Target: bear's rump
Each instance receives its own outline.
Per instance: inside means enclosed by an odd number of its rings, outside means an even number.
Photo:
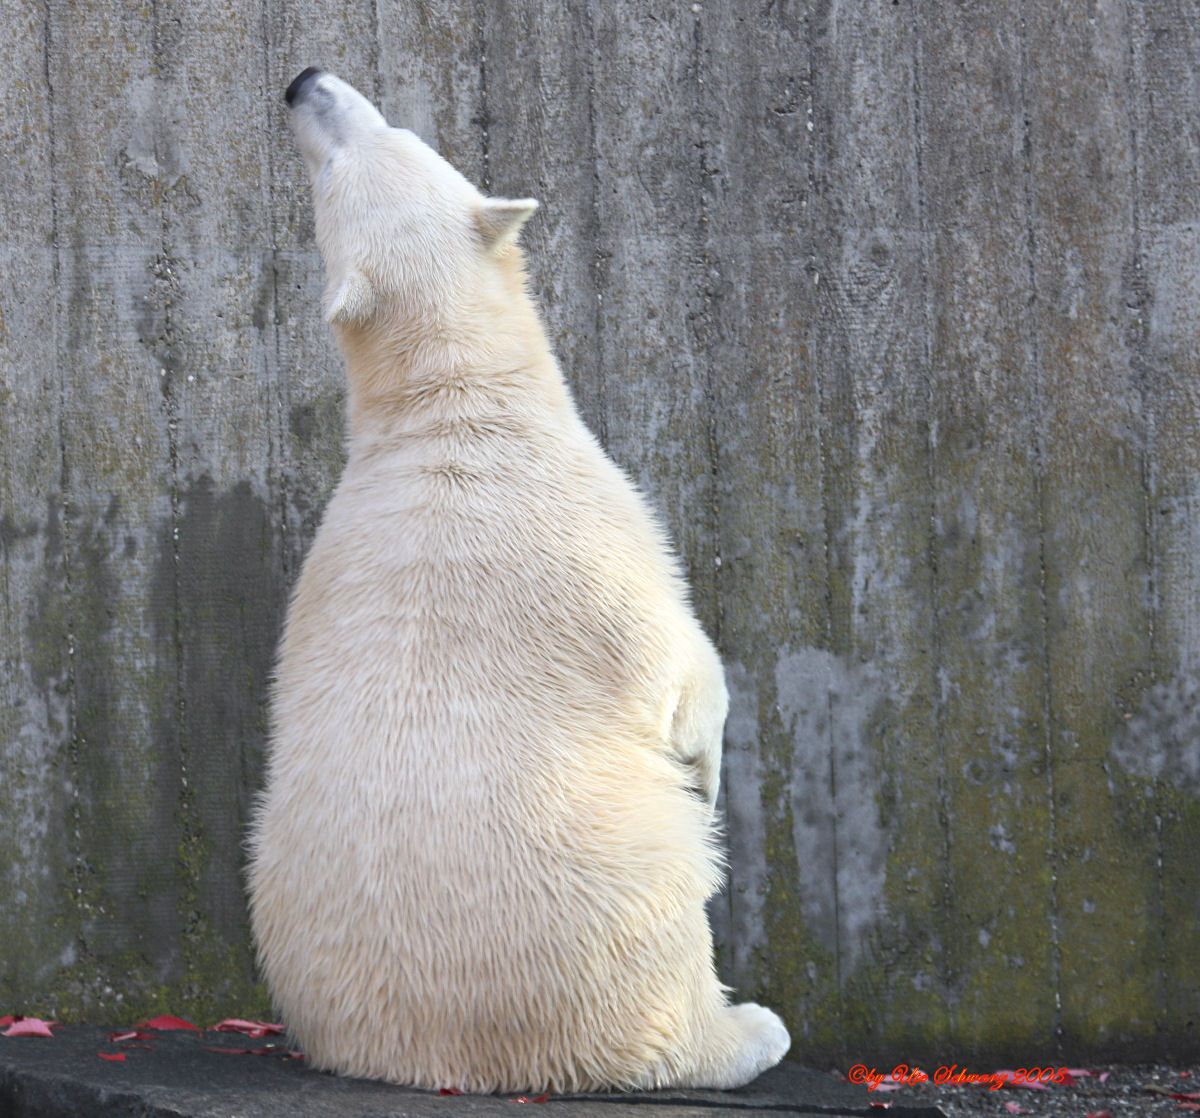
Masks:
[[[673,1004],[671,996],[650,996],[647,987],[692,980],[687,967],[675,976],[689,950],[677,943],[682,919],[709,889],[712,866],[698,863],[691,798],[643,798],[655,814],[649,827],[593,810],[561,799],[561,790],[533,780],[528,798],[514,792],[507,810],[488,811],[488,797],[452,797],[434,805],[429,788],[408,803],[393,794],[364,796],[332,778],[311,811],[294,802],[277,806],[313,821],[279,862],[306,868],[300,875],[270,876],[273,850],[263,849],[259,904],[286,918],[271,923],[287,940],[263,936],[268,977],[282,959],[274,986],[300,1041],[318,1053],[337,1044],[338,1029],[358,1029],[367,1006],[394,1047],[377,1055],[394,1068],[400,1052],[425,1069],[438,1059],[450,1070],[483,1052],[504,1052],[514,1035],[537,1036],[577,1054],[627,1044],[643,1002]],[[526,1054],[536,1062],[556,1061],[545,1051]],[[290,974],[304,974],[303,983],[288,983]]]

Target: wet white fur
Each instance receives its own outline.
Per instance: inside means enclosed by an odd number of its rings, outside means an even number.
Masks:
[[[528,292],[516,234],[536,203],[487,199],[412,133],[392,128],[351,86],[323,74],[291,114],[313,184],[317,232],[329,279],[325,306],[348,360],[350,459],[305,564],[290,609],[280,654],[267,785],[251,835],[251,911],[263,969],[278,1007],[314,1067],[401,1083],[475,1091],[741,1085],[781,1059],[790,1041],[778,1017],[757,1005],[730,1006],[714,972],[704,903],[721,881],[713,820],[726,696],[720,660],[694,617],[677,565],[645,503],[578,418]]]

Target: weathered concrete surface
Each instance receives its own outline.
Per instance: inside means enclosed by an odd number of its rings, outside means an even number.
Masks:
[[[724,777],[731,885],[713,906],[725,979],[783,1012],[806,1061],[1192,1057],[1200,1051],[1200,559],[1200,25],[1188,0],[936,4],[782,0],[762,5],[449,0],[173,0],[105,5],[5,0],[0,68],[0,657],[0,1010],[99,1020],[167,1010],[209,1016],[268,1013],[244,925],[240,838],[260,775],[270,666],[286,597],[343,461],[342,372],[317,306],[322,282],[305,180],[286,129],[280,91],[307,64],[336,68],[488,189],[544,201],[526,236],[535,291],[585,417],[662,512],[690,572],[700,613],[725,655],[733,698]]]
[[[54,1039],[0,1040],[0,1113],[7,1118],[156,1118],[160,1115],[180,1118],[274,1118],[282,1113],[298,1118],[375,1118],[446,1118],[453,1115],[511,1115],[514,1096],[447,1096],[319,1073],[288,1057],[286,1044],[277,1045],[276,1055],[233,1054],[209,1049],[243,1050],[263,1047],[263,1042],[222,1034],[162,1034],[139,1049],[107,1042],[105,1030],[86,1025],[57,1030]],[[538,1106],[537,1114],[566,1114],[576,1118],[687,1118],[716,1113],[758,1118],[774,1114],[820,1114],[843,1118],[873,1115],[867,1091],[830,1074],[787,1064],[774,1069],[746,1088],[730,1092],[689,1091],[597,1096],[553,1096]],[[931,1106],[898,1106],[890,1112],[900,1118],[941,1118],[941,1111]],[[97,1053],[124,1050],[124,1063],[101,1060]]]

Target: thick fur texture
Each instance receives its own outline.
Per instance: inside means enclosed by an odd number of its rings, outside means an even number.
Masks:
[[[268,781],[251,836],[251,911],[263,970],[283,1017],[315,1067],[401,1083],[475,1091],[741,1085],[781,1059],[790,1041],[777,1016],[753,1004],[731,1006],[715,975],[704,903],[721,882],[713,819],[726,697],[720,660],[695,619],[678,568],[644,502],[579,419],[528,293],[517,233],[537,203],[487,199],[411,133],[391,127],[357,92],[328,73],[293,85],[292,121],[313,182],[317,231],[329,277],[325,308],[347,356],[350,404],[349,461],[300,576],[281,644]]]

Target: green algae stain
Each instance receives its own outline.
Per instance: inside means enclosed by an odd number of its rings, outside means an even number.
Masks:
[[[835,1054],[842,1048],[841,996],[837,986],[837,961],[833,953],[824,948],[806,925],[797,884],[801,870],[794,850],[792,809],[789,804],[768,821],[766,833],[767,889],[763,917],[766,946],[757,978],[756,999],[779,1010],[792,1030],[794,1051],[805,1061],[816,1053]],[[764,783],[764,800],[770,801],[780,792],[778,775]]]

